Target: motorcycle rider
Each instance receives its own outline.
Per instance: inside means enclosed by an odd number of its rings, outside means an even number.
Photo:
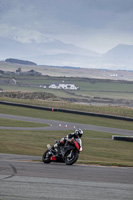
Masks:
[[[82,143],[81,138],[83,134],[83,131],[80,129],[76,129],[74,133],[71,133],[65,137],[61,139],[59,140],[61,141],[56,141],[56,143],[52,148],[50,144],[47,145],[47,151],[43,154],[42,158],[42,161],[45,163],[49,163],[53,161],[58,162],[65,162],[66,165],[71,165],[75,163],[77,161],[79,154],[82,150]]]
[[[79,129],[76,129],[74,133],[71,133],[63,138],[61,138],[59,142],[57,142],[54,146],[54,148],[57,148],[59,146],[64,146],[66,142],[67,141],[71,142],[73,139],[74,138],[81,138],[83,134],[83,130]],[[82,147],[82,144],[81,145]]]

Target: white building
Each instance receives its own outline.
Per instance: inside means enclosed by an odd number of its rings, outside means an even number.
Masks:
[[[54,83],[50,85],[49,84],[49,88],[54,89],[64,89],[73,90],[77,90],[80,88],[78,87],[77,87],[73,84],[64,83],[60,83],[58,84]]]
[[[47,86],[45,85],[40,85],[40,88],[47,88]]]
[[[119,75],[115,74],[110,74],[111,77],[117,77]]]

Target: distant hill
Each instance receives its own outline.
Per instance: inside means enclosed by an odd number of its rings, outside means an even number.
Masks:
[[[111,49],[106,53],[103,56],[104,61],[110,62],[110,61],[115,63],[116,61],[116,63],[120,62],[118,63],[123,63],[123,62],[128,64],[129,63],[133,63],[133,45],[130,45],[120,44],[115,47]]]
[[[4,37],[0,37],[0,60],[2,61],[6,59],[7,58],[18,58],[16,59],[14,60],[6,60],[7,62],[19,64],[30,65],[36,65],[36,63],[39,65],[60,66],[58,67],[65,66],[63,67],[68,66],[75,67],[80,68],[78,67],[85,68],[92,68],[116,70],[133,70],[133,45],[130,45],[120,44],[110,50],[104,54],[100,54],[96,52],[88,50],[89,46],[88,45],[88,49],[85,49],[72,44],[65,43],[59,40],[47,38],[47,37],[40,40],[39,41],[31,40],[27,43],[21,42],[15,39],[17,37],[15,37],[11,39]],[[20,62],[17,59],[20,59],[25,62]],[[29,60],[28,62],[24,60]],[[29,64],[29,61],[33,61],[31,62]]]
[[[30,61],[26,61],[17,59],[9,58],[10,59],[6,59],[5,62],[13,63],[27,65],[38,65],[35,63]]]
[[[88,63],[91,63],[91,59],[92,60],[100,56],[97,52],[91,51],[87,49],[82,48],[72,44],[64,43],[58,40],[50,40],[46,39],[39,42],[33,41],[28,42],[30,43],[23,43],[19,41],[12,39],[1,37],[0,38],[0,60],[4,60],[7,58],[15,58],[23,60],[31,60],[39,65],[45,65],[64,66],[80,67],[81,66],[88,67]]]

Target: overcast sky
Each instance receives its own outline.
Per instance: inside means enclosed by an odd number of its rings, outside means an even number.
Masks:
[[[30,38],[40,42],[45,35],[49,38],[58,39],[66,43],[72,43],[85,48],[95,51],[103,53],[107,51],[115,46],[119,44],[129,44],[133,45],[133,0],[0,0],[0,36],[4,36],[18,40],[22,42],[30,42]]]

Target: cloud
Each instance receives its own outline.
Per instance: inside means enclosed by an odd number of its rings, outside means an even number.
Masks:
[[[0,0],[0,20],[1,26],[5,27],[1,32],[0,34],[10,35],[14,35],[16,29],[16,35],[21,35],[18,38],[22,40],[22,34],[23,36],[23,42],[27,40],[28,41],[29,36],[35,39],[39,37],[46,36],[53,38],[59,39],[65,42],[77,44],[83,47],[90,48],[98,50],[104,51],[109,48],[114,44],[122,43],[124,38],[125,42],[133,44],[133,28],[132,24],[133,14],[133,1],[131,0],[77,0],[11,0]],[[28,39],[24,39],[24,35]]]
[[[65,25],[66,25],[65,31],[67,31],[68,27],[72,28],[74,25],[74,28],[97,29],[105,28],[107,26],[113,21],[121,19],[120,16],[124,14],[125,15],[129,13],[131,14],[132,10],[133,2],[130,0],[125,1],[121,0],[82,0],[48,0],[50,1],[44,0],[22,0],[24,1],[18,0],[14,0],[10,1],[6,0],[4,1],[9,3],[9,4],[6,3],[3,8],[3,13],[6,13],[3,16],[3,20],[11,25],[32,27],[39,28],[43,30],[47,29],[51,31],[53,25],[53,31],[59,31],[63,32]]]

